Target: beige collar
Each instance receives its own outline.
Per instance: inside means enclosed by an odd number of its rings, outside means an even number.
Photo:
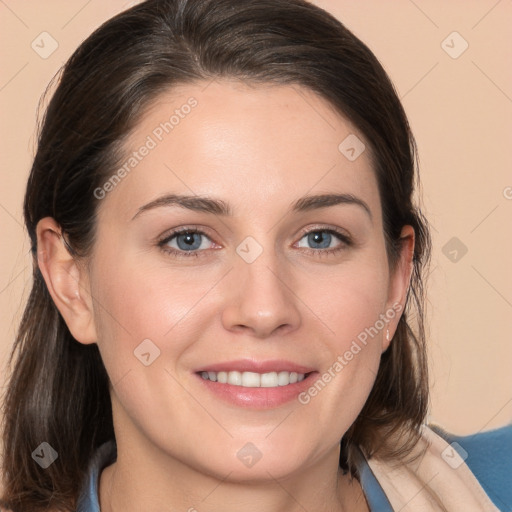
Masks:
[[[412,463],[402,463],[397,466],[378,458],[378,454],[367,460],[368,464],[389,500],[393,510],[403,512],[499,512],[498,508],[493,504],[476,478],[455,449],[429,427],[423,424],[422,429],[422,437],[413,450],[413,454],[421,453],[421,449],[426,449],[425,453]]]

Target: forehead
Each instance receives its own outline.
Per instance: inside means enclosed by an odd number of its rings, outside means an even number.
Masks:
[[[247,84],[239,81],[222,80],[180,86],[162,94],[153,102],[125,143],[123,160],[110,176],[122,175],[109,190],[99,209],[114,209],[124,218],[131,217],[141,205],[165,193],[208,195],[226,199],[235,211],[252,210],[270,212],[307,193],[347,192],[364,197],[368,203],[380,203],[368,145],[358,130],[326,101],[307,89],[294,85]]]

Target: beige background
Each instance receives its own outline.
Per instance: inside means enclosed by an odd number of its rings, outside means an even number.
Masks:
[[[314,2],[332,12],[373,50],[392,78],[406,110],[419,145],[425,213],[431,221],[434,245],[428,309],[431,376],[431,420],[458,434],[468,434],[512,422],[512,277],[510,268],[511,256],[512,184],[510,138],[512,123],[512,90],[511,41],[512,3],[506,0],[452,1],[318,0]],[[0,68],[0,160],[0,385],[5,386],[6,361],[25,299],[30,288],[31,268],[28,239],[22,224],[22,197],[34,150],[35,116],[39,98],[48,82],[83,39],[104,20],[135,2],[92,0],[47,0],[43,1],[0,0],[0,33],[2,62]],[[51,40],[41,32],[48,32],[59,46],[48,58],[42,58],[30,45],[39,45],[39,52],[51,50]],[[457,236],[459,247],[445,244]],[[469,46],[458,58],[451,58],[463,49],[466,41]],[[461,257],[460,243],[467,247],[467,253]],[[456,31],[463,37],[448,35]]]

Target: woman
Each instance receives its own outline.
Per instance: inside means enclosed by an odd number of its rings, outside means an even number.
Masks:
[[[489,461],[482,457],[464,463],[465,453],[511,441],[511,428],[460,439],[424,424],[428,401],[422,278],[430,257],[430,237],[425,219],[412,200],[415,182],[415,146],[404,111],[384,70],[367,47],[329,14],[303,0],[148,0],[105,23],[80,46],[66,65],[46,113],[25,197],[25,218],[34,256],[34,284],[16,341],[16,361],[5,400],[4,504],[13,510],[143,511],[230,511],[508,510],[506,490],[500,483],[511,463],[503,455],[492,460],[497,480],[488,480]]]

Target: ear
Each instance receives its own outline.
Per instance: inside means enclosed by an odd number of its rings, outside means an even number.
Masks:
[[[415,241],[415,233],[412,226],[407,225],[402,228],[400,238],[401,244],[399,257],[394,270],[390,277],[388,292],[388,299],[386,305],[386,312],[393,311],[396,313],[386,326],[389,331],[389,340],[387,339],[385,331],[382,343],[383,352],[387,350],[396,330],[399,321],[405,307],[405,302],[410,283],[413,267],[413,261]]]
[[[36,230],[37,236],[37,259],[39,267],[51,296],[74,338],[82,344],[91,344],[97,341],[88,275],[85,270],[70,253],[63,238],[61,228],[53,218],[45,217],[38,222]]]

